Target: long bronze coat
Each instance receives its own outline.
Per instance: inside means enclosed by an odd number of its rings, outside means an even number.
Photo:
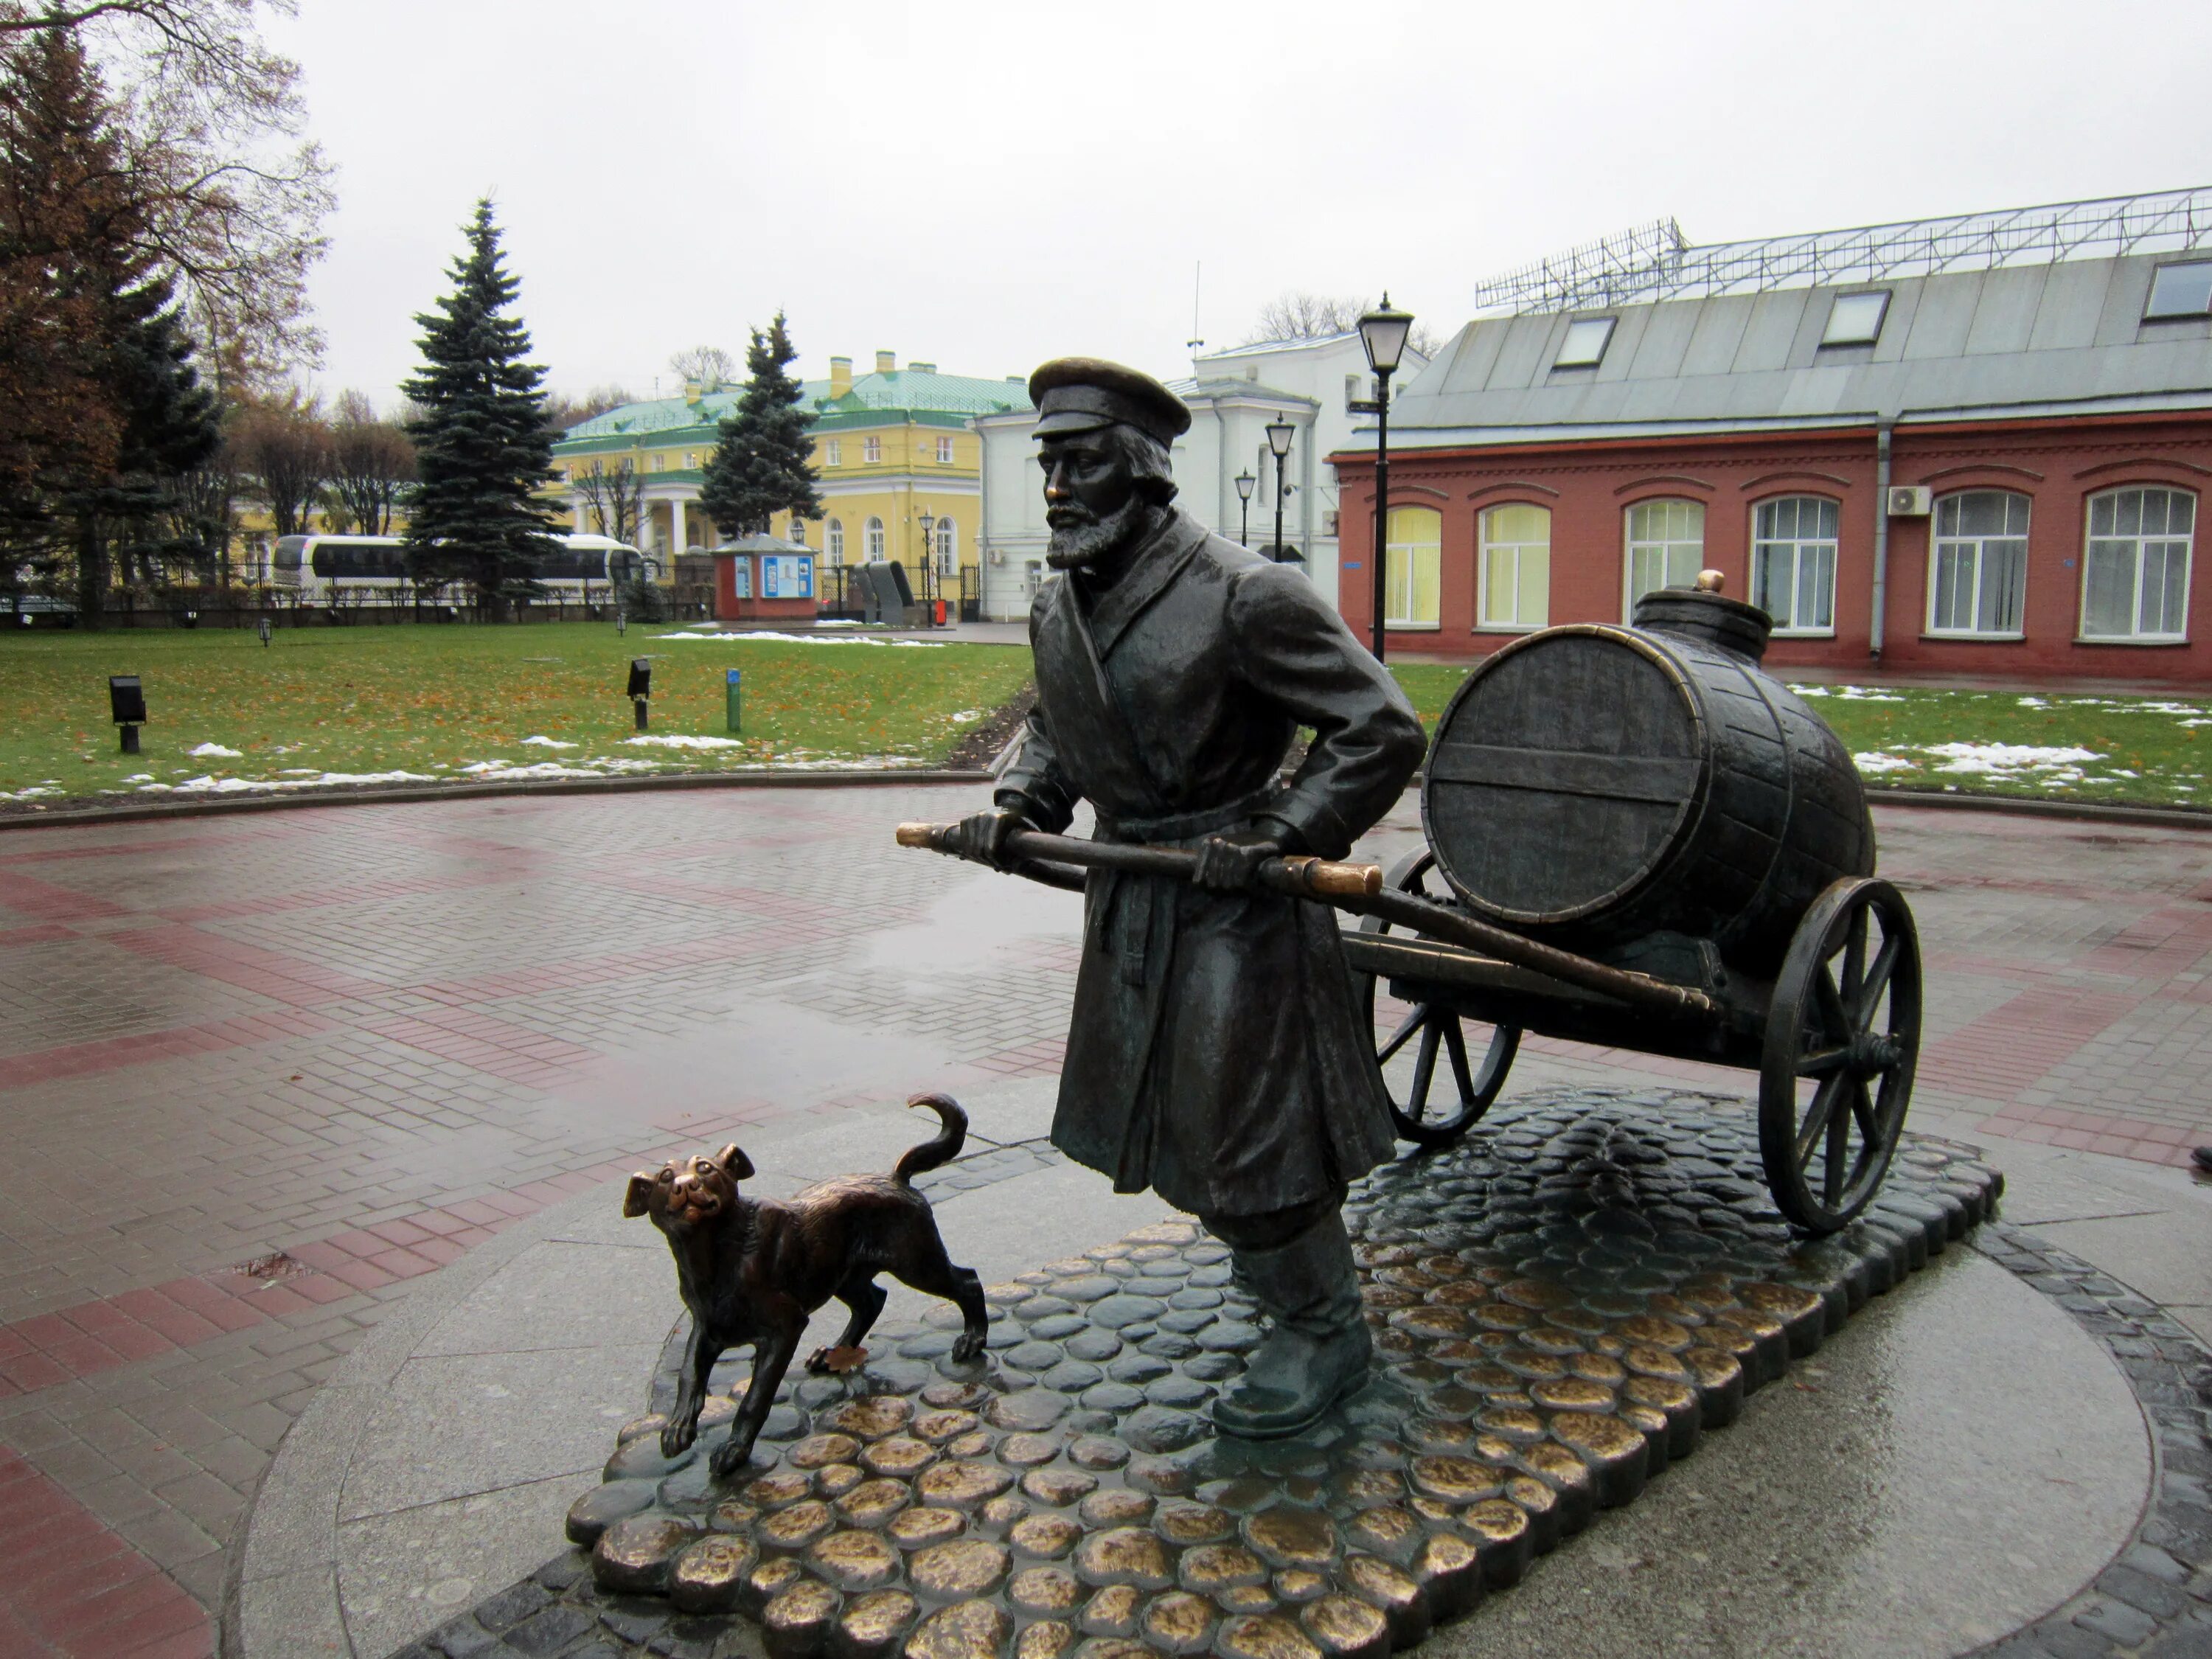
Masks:
[[[1065,576],[1042,590],[1030,617],[1039,702],[1002,766],[998,793],[1050,831],[1066,828],[1079,799],[1094,805],[1100,838],[1188,847],[1266,816],[1296,827],[1312,852],[1338,858],[1398,799],[1425,751],[1421,726],[1401,691],[1296,568],[1273,564],[1175,512],[1115,585],[1093,599]],[[1334,915],[1320,906],[1269,894],[1213,892],[1183,882],[1093,871],[1085,890],[1085,937],[1053,1138],[1071,1158],[1114,1176],[1116,1191],[1153,1190],[1178,1207],[1203,1215],[1253,1216],[1321,1197],[1390,1156],[1395,1142],[1371,1037],[1354,1012]],[[1286,788],[1276,779],[1297,726],[1314,729],[1310,753]]]

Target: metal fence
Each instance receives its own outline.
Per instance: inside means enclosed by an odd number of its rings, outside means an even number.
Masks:
[[[2033,206],[1729,243],[1691,246],[1672,218],[1642,225],[1481,283],[1474,291],[1475,309],[1529,314],[1624,304],[2057,262],[2065,259],[2195,250],[2212,242],[2212,187]]]

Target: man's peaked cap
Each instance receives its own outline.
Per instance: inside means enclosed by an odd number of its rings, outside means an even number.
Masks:
[[[1138,370],[1107,361],[1084,357],[1066,357],[1048,362],[1036,370],[1029,382],[1030,395],[1041,411],[1036,435],[1042,437],[1093,430],[1115,422],[1141,430],[1165,447],[1190,427],[1193,418],[1188,407],[1161,382]]]

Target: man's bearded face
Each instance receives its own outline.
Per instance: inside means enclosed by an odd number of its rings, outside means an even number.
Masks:
[[[1144,527],[1147,503],[1125,450],[1103,429],[1045,439],[1039,460],[1046,473],[1047,520],[1051,532],[1046,558],[1054,569],[1089,567],[1127,545]]]

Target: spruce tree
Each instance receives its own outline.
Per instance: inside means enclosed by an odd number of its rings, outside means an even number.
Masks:
[[[145,213],[119,183],[120,123],[115,106],[73,35],[49,27],[9,60],[0,112],[0,291],[36,325],[12,335],[6,366],[20,377],[2,399],[20,417],[49,393],[62,400],[20,436],[4,516],[7,538],[40,574],[73,577],[82,627],[100,627],[116,551],[148,567],[183,551],[164,531],[181,476],[211,458],[221,441],[219,405],[191,363],[194,350],[170,286],[144,248]]]
[[[455,291],[439,301],[436,312],[417,315],[425,368],[402,389],[422,411],[408,429],[416,443],[418,481],[410,500],[407,556],[410,573],[419,583],[465,580],[485,614],[503,617],[510,603],[543,592],[533,577],[540,561],[557,551],[550,514],[536,492],[556,478],[541,367],[525,362],[532,346],[524,323],[507,313],[520,286],[504,269],[489,198],[479,201],[468,231],[469,251],[449,269]]]
[[[823,509],[807,434],[816,417],[799,407],[804,388],[785,371],[798,355],[788,337],[784,313],[779,311],[766,334],[753,329],[747,356],[750,380],[734,411],[720,424],[717,441],[703,471],[700,502],[726,538],[766,532],[775,512],[787,511],[800,518],[820,518]]]

